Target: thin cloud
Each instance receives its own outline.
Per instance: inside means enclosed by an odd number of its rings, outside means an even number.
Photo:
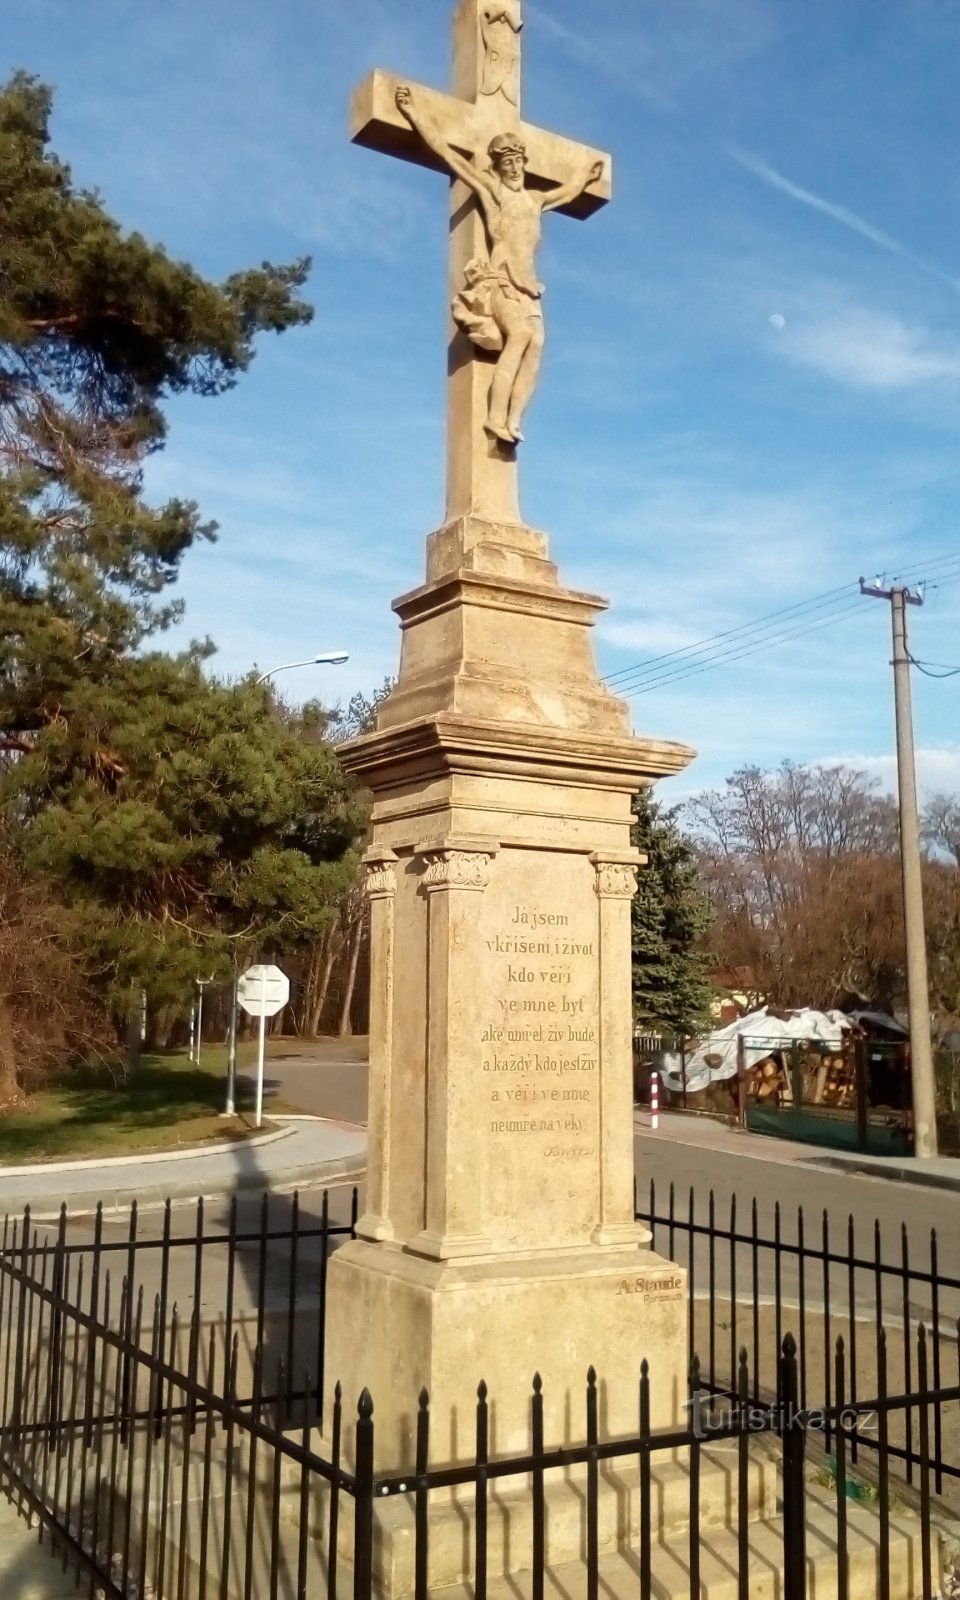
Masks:
[[[923,799],[938,793],[960,794],[960,748],[948,746],[922,746],[917,749],[916,758],[918,780]],[[897,782],[897,769],[896,756],[892,754],[876,755],[852,755],[830,755],[818,763],[825,766],[839,766],[862,771],[878,779],[883,788],[891,792],[895,791]]]
[[[778,348],[791,361],[816,370],[841,383],[860,390],[895,392],[913,390],[955,388],[960,382],[960,343],[923,328],[910,325],[895,316],[853,306],[843,306],[810,322],[791,325],[786,337],[778,341]]]
[[[956,292],[960,292],[960,281],[919,255],[893,236],[878,228],[849,208],[826,199],[793,182],[764,160],[734,146],[729,146],[726,153],[741,167],[780,192],[839,223],[880,248],[910,262],[926,273],[949,285]]]
[[[528,6],[528,16],[540,32],[553,38],[581,64],[588,59],[609,75],[624,84],[650,104],[664,110],[673,109],[673,104],[668,95],[633,64],[625,61],[622,56],[605,49],[587,34],[578,32],[561,22],[539,5]]]

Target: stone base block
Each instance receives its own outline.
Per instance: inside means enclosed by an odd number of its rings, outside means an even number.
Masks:
[[[483,1260],[435,1261],[393,1245],[355,1240],[335,1253],[328,1269],[328,1304],[337,1311],[329,1323],[326,1365],[329,1408],[334,1382],[341,1382],[344,1402],[344,1446],[352,1460],[354,1405],[365,1387],[374,1401],[375,1465],[379,1476],[413,1469],[418,1397],[424,1387],[430,1396],[430,1461],[435,1467],[473,1459],[477,1390],[481,1378],[489,1387],[489,1456],[522,1455],[530,1449],[531,1390],[536,1372],[543,1382],[545,1448],[583,1442],[588,1367],[594,1366],[598,1380],[600,1437],[633,1436],[639,1427],[639,1377],[643,1358],[651,1365],[651,1426],[662,1429],[677,1422],[687,1393],[687,1297],[684,1271],[646,1249],[603,1246]]]

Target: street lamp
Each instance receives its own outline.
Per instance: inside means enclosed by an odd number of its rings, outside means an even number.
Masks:
[[[235,965],[228,1039],[227,1085],[226,1106],[223,1115],[230,1116],[235,1114],[238,1003],[237,998],[237,973]],[[280,665],[260,675],[255,681],[255,686],[259,686],[281,672],[316,665],[341,665],[349,661],[349,653],[340,649],[322,653],[306,660]]]
[[[345,663],[350,659],[347,651],[330,651],[306,660],[281,665],[259,676],[255,682],[255,686],[260,685],[277,674],[284,671],[316,665],[340,665]]]

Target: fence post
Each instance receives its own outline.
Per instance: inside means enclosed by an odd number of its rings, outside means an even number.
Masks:
[[[854,1068],[857,1144],[859,1152],[863,1154],[867,1152],[869,1141],[869,1111],[867,1061],[867,1041],[863,1038],[859,1038],[854,1041]]]
[[[17,1299],[16,1338],[14,1357],[14,1377],[11,1412],[12,1420],[12,1440],[15,1451],[19,1452],[21,1445],[21,1430],[23,1422],[23,1391],[24,1379],[23,1364],[26,1327],[28,1269],[27,1265],[31,1222],[30,1206],[24,1210],[22,1236],[20,1242],[19,1281]],[[16,1237],[14,1237],[14,1255],[16,1255]],[[13,1289],[13,1279],[11,1285],[11,1304]],[[5,1425],[8,1419],[3,1418]]]
[[[784,1339],[780,1364],[781,1371],[779,1428],[782,1442],[784,1571],[783,1600],[806,1600],[805,1510],[805,1487],[804,1483],[805,1437],[804,1424],[799,1405],[796,1342],[789,1332]]]
[[[355,1436],[355,1462],[354,1600],[372,1600],[373,1586],[372,1560],[373,1556],[374,1446],[373,1400],[366,1387],[360,1396]]]
[[[744,1130],[747,1124],[746,1089],[746,1040],[743,1033],[738,1033],[736,1040],[737,1062],[737,1118],[739,1127]]]

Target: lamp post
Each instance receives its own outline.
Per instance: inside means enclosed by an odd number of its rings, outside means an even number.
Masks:
[[[309,659],[281,665],[262,674],[255,680],[255,686],[262,684],[281,672],[316,665],[340,665],[346,663],[349,659],[349,653],[344,651],[326,652]]]
[[[196,1004],[196,1030],[195,1053],[195,1065],[199,1067],[201,1054],[202,1040],[203,993],[206,986],[213,982],[213,977],[206,979],[195,978],[195,982],[198,992],[198,996]]]
[[[235,1114],[238,1009],[237,994],[238,971],[235,959],[228,1041],[226,1106],[223,1115],[231,1116]],[[345,664],[349,659],[349,653],[340,649],[322,653],[305,660],[280,665],[258,676],[254,686],[259,686],[281,672],[317,665],[335,666]]]

